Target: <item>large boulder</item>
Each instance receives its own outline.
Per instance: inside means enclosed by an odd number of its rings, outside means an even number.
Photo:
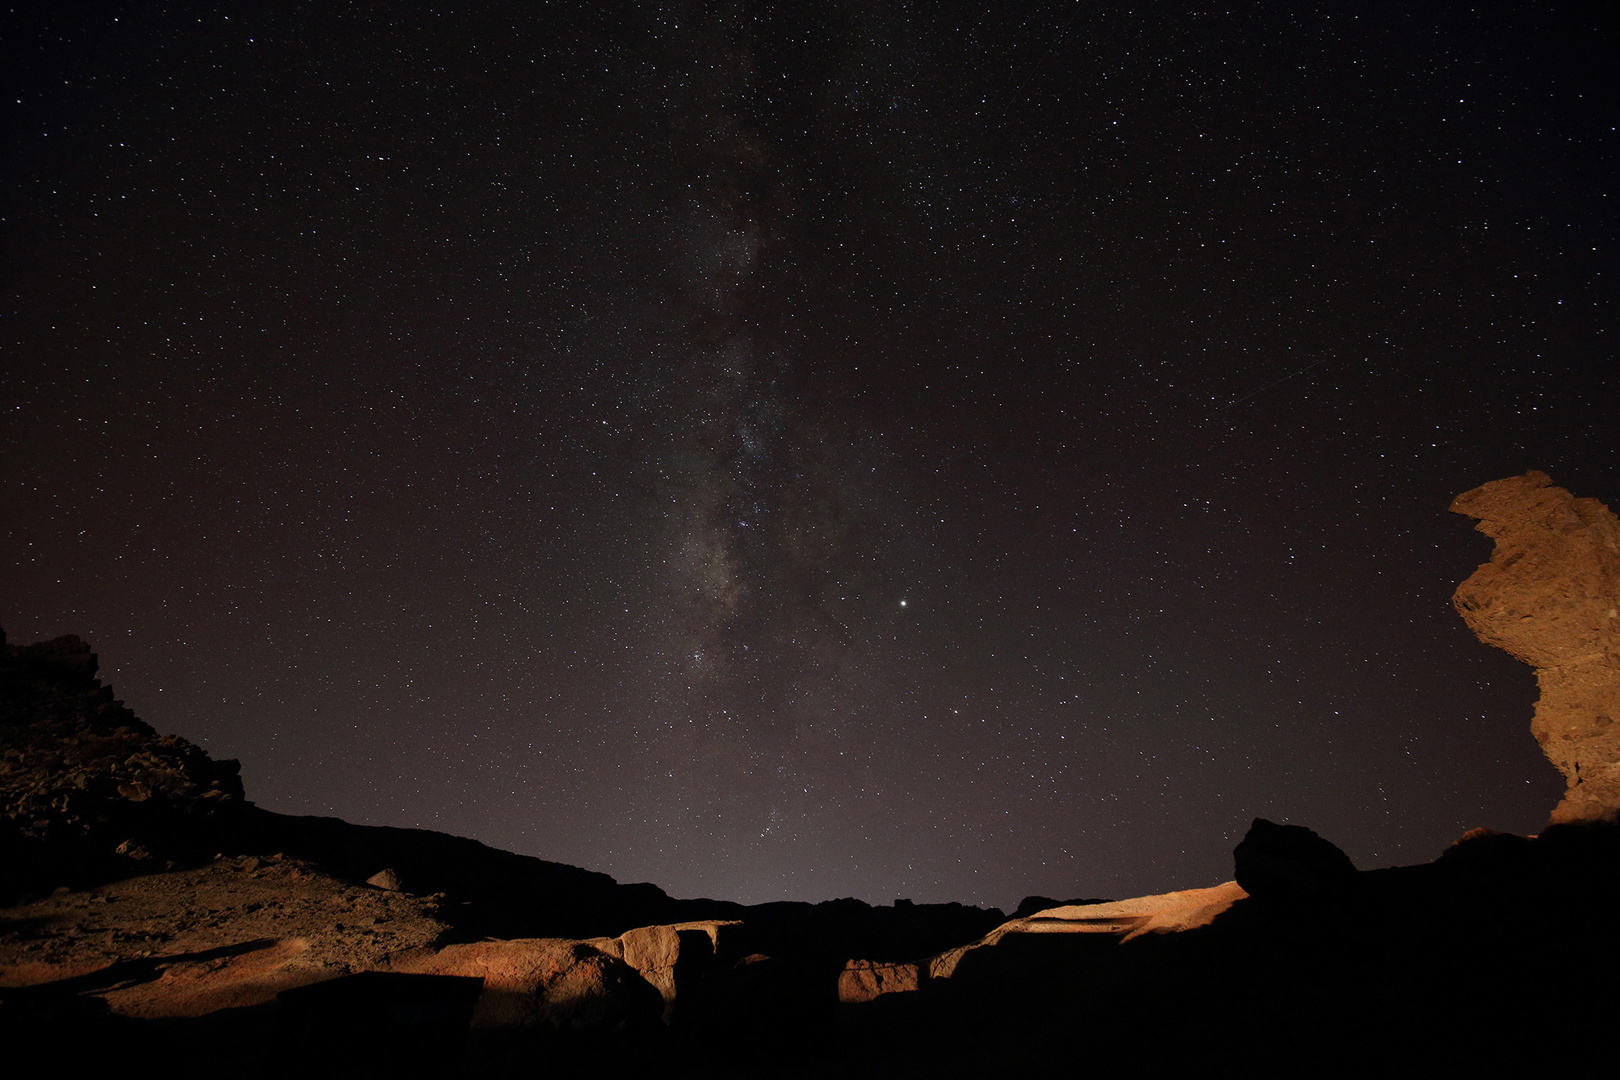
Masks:
[[[1234,850],[1235,876],[1237,884],[1248,894],[1265,902],[1307,902],[1331,899],[1341,894],[1356,879],[1357,869],[1344,852],[1311,830],[1302,826],[1278,824],[1256,817],[1244,838]]]
[[[406,958],[395,964],[394,971],[483,978],[484,989],[472,1018],[474,1028],[546,1028],[558,1031],[603,1034],[650,1026],[659,1020],[664,1004],[659,993],[616,953],[619,944],[616,940],[518,939],[449,945],[435,953]]]
[[[1541,693],[1530,728],[1545,754],[1565,778],[1568,791],[1551,814],[1551,824],[1620,821],[1620,669],[1620,523],[1604,504],[1589,498],[1577,499],[1542,472],[1494,481],[1458,496],[1450,510],[1478,519],[1476,529],[1496,540],[1493,556],[1456,589],[1453,605],[1480,639],[1533,666]]]
[[[667,1025],[673,1020],[678,992],[683,986],[689,989],[692,982],[706,974],[718,954],[724,955],[723,939],[734,936],[742,923],[726,920],[709,920],[681,924],[640,927],[621,934],[615,941],[618,956],[663,996],[662,1020]]]

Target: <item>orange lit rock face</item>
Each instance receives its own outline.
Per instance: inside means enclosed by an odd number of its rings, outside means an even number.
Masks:
[[[1620,680],[1620,521],[1596,499],[1577,499],[1541,472],[1494,481],[1458,496],[1450,510],[1478,519],[1477,529],[1497,541],[1492,558],[1459,586],[1453,597],[1456,608],[1481,641],[1500,648],[1535,668],[1540,691],[1531,729],[1547,757],[1564,776],[1569,789],[1550,817],[1552,824],[1620,820]]]

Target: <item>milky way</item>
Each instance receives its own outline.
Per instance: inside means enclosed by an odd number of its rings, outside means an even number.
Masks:
[[[676,80],[671,126],[683,178],[669,212],[668,317],[648,369],[643,418],[660,530],[648,551],[661,586],[644,621],[664,671],[653,692],[653,729],[668,745],[671,800],[719,809],[727,830],[764,835],[783,818],[777,786],[819,784],[804,749],[843,727],[837,712],[854,708],[859,695],[850,682],[883,630],[882,608],[897,613],[904,588],[889,557],[908,509],[900,492],[885,490],[893,465],[873,434],[801,394],[801,369],[821,359],[796,330],[788,295],[797,287],[795,176],[745,116],[758,92],[747,21],[732,12],[695,18],[681,54],[692,66]]]
[[[14,642],[73,632],[93,641],[111,684],[146,720],[242,761],[249,796],[272,809],[435,828],[698,896],[1016,901],[1024,895],[1129,895],[1221,881],[1232,845],[1256,814],[1315,827],[1365,867],[1427,860],[1469,826],[1537,830],[1560,785],[1525,731],[1535,689],[1528,670],[1472,640],[1448,597],[1488,550],[1446,504],[1480,482],[1538,467],[1578,494],[1616,502],[1612,24],[1572,5],[1466,11],[1335,3],[1226,11],[1104,4],[534,5],[237,8],[65,7],[5,16],[4,365],[0,370],[0,621]]]

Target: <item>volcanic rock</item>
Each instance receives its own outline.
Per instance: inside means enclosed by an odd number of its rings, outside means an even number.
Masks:
[[[1596,499],[1577,499],[1542,472],[1493,481],[1459,496],[1450,510],[1478,519],[1476,529],[1497,541],[1491,558],[1457,588],[1453,604],[1478,638],[1533,666],[1541,693],[1530,728],[1545,754],[1566,779],[1567,791],[1551,815],[1551,824],[1620,821],[1620,671],[1620,521]]]

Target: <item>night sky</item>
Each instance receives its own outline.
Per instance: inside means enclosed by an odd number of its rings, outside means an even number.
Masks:
[[[1312,826],[1365,868],[1428,861],[1470,826],[1536,832],[1563,788],[1530,737],[1531,670],[1473,640],[1448,598],[1491,546],[1446,506],[1461,491],[1529,468],[1620,507],[1615,309],[1617,34],[1599,5],[1546,3],[940,4],[17,3],[1,14],[0,623],[15,643],[76,632],[100,652],[103,676],[146,721],[242,762],[249,798],[272,810],[437,829],[696,897],[1015,902],[1024,895],[1124,896],[1218,883],[1252,816]]]

